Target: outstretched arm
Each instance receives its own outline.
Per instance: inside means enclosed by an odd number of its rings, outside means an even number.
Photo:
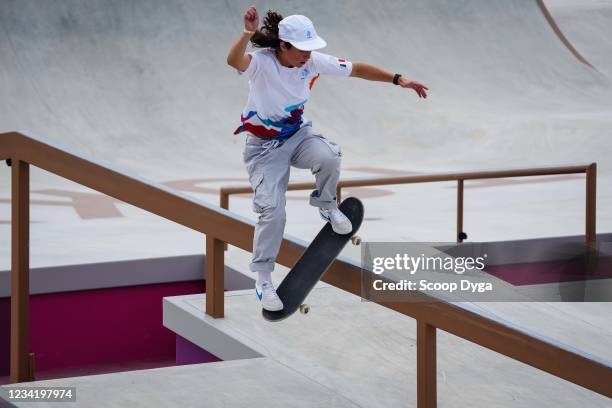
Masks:
[[[245,54],[246,48],[254,32],[257,30],[259,22],[259,17],[255,6],[251,6],[244,15],[244,24],[245,28],[243,33],[236,41],[230,49],[228,53],[227,64],[241,71],[245,71],[248,67],[251,60],[251,55]]]
[[[350,76],[364,79],[372,81],[392,82],[394,78],[394,74],[372,65],[364,63],[354,62],[352,64],[352,71]],[[404,88],[410,88],[415,90],[419,97],[426,98],[428,88],[417,82],[409,79],[403,76],[401,76],[398,81],[398,85]]]

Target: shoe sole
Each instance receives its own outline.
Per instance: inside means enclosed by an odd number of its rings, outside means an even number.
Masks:
[[[268,311],[274,312],[279,311],[281,311],[284,307],[285,306],[281,306],[280,308],[270,308],[270,309],[263,307],[263,306],[262,304],[262,308]]]

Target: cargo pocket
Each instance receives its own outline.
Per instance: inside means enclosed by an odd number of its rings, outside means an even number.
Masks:
[[[330,149],[337,157],[342,157],[342,154],[341,147],[333,141],[329,140],[320,134],[316,134],[316,136],[322,140]]]
[[[267,207],[270,207],[271,203],[271,199],[270,194],[265,187],[264,180],[264,173],[256,173],[249,178],[253,193],[252,207],[254,212],[259,213],[263,212]]]

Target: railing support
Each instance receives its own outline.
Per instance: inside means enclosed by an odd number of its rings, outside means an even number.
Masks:
[[[224,317],[224,242],[217,239],[213,236],[207,234],[206,241],[206,313],[215,318],[219,318]]]
[[[207,298],[207,314],[223,316],[223,242],[227,241],[246,251],[252,252],[253,225],[230,215],[210,208],[206,204],[174,193],[163,186],[137,179],[23,134],[12,132],[0,134],[0,158],[20,156],[23,162],[14,157],[16,169],[12,168],[12,238],[11,337],[11,372],[13,381],[34,379],[33,353],[27,353],[27,316],[28,274],[20,272],[28,271],[28,237],[29,165],[35,166],[205,234],[216,233],[220,239],[210,235],[206,241],[209,294]],[[417,303],[395,302],[380,302],[383,307],[417,319],[417,338],[418,392],[419,406],[435,406],[436,386],[435,356],[436,350],[435,336],[437,328],[605,396],[612,398],[610,383],[612,376],[612,363],[530,334],[527,330],[516,328],[476,312],[418,292],[414,298],[427,301]],[[584,173],[589,165],[569,167],[421,176],[407,180],[393,180],[411,183],[541,175]],[[362,296],[361,267],[351,261],[336,259],[321,280],[356,296]],[[284,238],[277,262],[291,268],[306,248],[299,242]],[[591,165],[591,174],[587,185],[589,214],[594,218],[595,202],[595,167]],[[380,180],[371,185],[389,184],[390,179]],[[288,189],[303,189],[306,184],[295,184]],[[229,195],[238,192],[242,188],[228,188]],[[342,183],[343,188],[357,186],[352,182]],[[588,224],[595,235],[594,221]],[[24,378],[23,372],[29,372],[29,378]]]
[[[220,191],[220,207],[225,209],[228,210],[229,208],[229,194],[222,188]]]
[[[11,229],[12,233],[11,254],[11,325],[10,354],[10,379],[12,383],[34,381],[33,356],[29,352],[29,208],[29,164],[13,157],[11,165],[12,183],[12,216]]]
[[[469,237],[463,230],[464,180],[477,180],[534,176],[579,174],[587,173],[587,211],[586,242],[595,242],[596,238],[595,220],[596,202],[596,163],[587,164],[556,167],[514,169],[437,174],[427,174],[412,176],[389,177],[370,179],[339,180],[336,189],[336,196],[339,204],[342,198],[341,189],[355,187],[423,183],[453,181],[457,181],[457,242],[461,243]],[[221,188],[221,206],[229,207],[229,195],[247,193],[252,191],[250,186],[238,186]],[[302,190],[316,188],[315,183],[302,183],[289,183],[288,190]]]
[[[229,193],[222,188],[220,190],[220,207],[224,209],[229,210]],[[224,251],[228,251],[228,246],[227,242],[224,242],[223,247],[224,247]]]
[[[436,408],[437,404],[437,390],[436,351],[436,328],[421,320],[417,320],[417,404],[418,408]]]
[[[596,195],[597,173],[597,163],[591,163],[586,170],[586,243],[592,243],[596,241]]]
[[[464,209],[463,211],[464,197],[464,180],[460,178],[457,182],[457,222],[456,237],[457,243],[461,243],[464,239],[463,228],[463,217]]]

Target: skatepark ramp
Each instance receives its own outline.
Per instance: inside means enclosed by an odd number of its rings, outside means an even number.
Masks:
[[[206,235],[206,276],[208,291],[206,298],[206,313],[213,318],[222,318],[224,314],[223,268],[224,262],[224,242],[247,251],[252,251],[253,223],[228,211],[179,193],[171,189],[70,151],[49,141],[19,133],[0,133],[0,159],[10,159],[12,178],[12,206],[11,381],[18,382],[33,380],[33,359],[29,352],[28,314],[29,266],[29,167],[34,166],[103,193]],[[544,371],[605,396],[612,397],[612,390],[609,386],[612,375],[612,366],[591,356],[532,334],[518,327],[502,323],[475,310],[442,301],[423,294],[415,294],[420,302],[379,302],[383,307],[413,318],[417,320],[417,386],[419,407],[435,407],[437,399],[436,380],[436,333],[439,329]],[[324,276],[323,281],[354,295],[360,296],[362,282],[361,265],[345,258],[340,258],[333,263]],[[277,262],[291,268],[306,247],[305,242],[285,235]]]
[[[269,9],[310,16],[329,45],[324,52],[396,70],[425,83],[432,90],[427,101],[418,101],[407,91],[383,84],[353,79],[320,78],[306,112],[319,132],[343,146],[343,166],[360,166],[366,157],[370,166],[409,168],[413,170],[446,171],[450,162],[453,169],[597,161],[600,173],[611,173],[608,164],[611,79],[581,62],[560,38],[543,13],[542,0],[392,0],[291,3],[272,0],[257,3],[261,13]],[[204,172],[211,177],[244,175],[240,152],[242,138],[233,136],[249,87],[226,63],[227,50],[241,30],[241,15],[251,3],[240,0],[222,2],[142,0],[120,2],[112,0],[64,1],[58,4],[36,0],[3,1],[0,14],[0,74],[0,131],[22,129],[35,134],[53,135],[54,140],[122,168],[150,175],[154,180],[196,177]],[[611,26],[607,20],[599,16],[598,27]],[[601,56],[609,54],[604,42],[600,50]],[[598,67],[580,47],[583,58]]]
[[[546,0],[546,6],[555,20],[558,28],[563,32],[565,36],[596,69],[609,77],[612,77],[612,41],[612,26],[610,22],[612,18],[612,2],[599,0],[582,0],[578,1],[566,0]]]

